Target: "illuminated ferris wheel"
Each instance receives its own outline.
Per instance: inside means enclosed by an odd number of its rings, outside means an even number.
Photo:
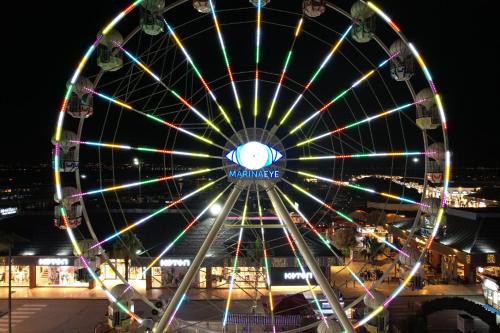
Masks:
[[[186,331],[233,332],[241,309],[235,309],[234,295],[240,292],[267,304],[262,308],[256,306],[246,318],[254,321],[255,332],[299,332],[316,327],[318,331],[351,332],[374,321],[387,323],[387,308],[409,283],[415,284],[422,271],[426,250],[439,234],[450,170],[446,120],[441,98],[429,70],[416,47],[405,38],[397,24],[374,3],[360,0],[345,10],[332,2],[315,0],[281,2],[265,0],[235,1],[137,0],[121,12],[101,30],[69,79],[52,141],[56,193],[55,224],[69,234],[80,268],[105,291],[115,315],[110,325],[134,325],[144,332]],[[152,302],[144,291],[137,288],[110,257],[112,243],[124,244],[127,271],[129,258],[147,258],[137,278],[160,272],[159,280],[176,280],[163,286],[169,296],[163,303]],[[301,280],[314,312],[313,319],[288,324],[276,301],[278,278],[273,272],[282,272],[285,280]],[[351,211],[367,205],[400,217],[411,210],[402,242],[377,228],[367,227],[367,221]],[[364,273],[369,263],[356,265],[352,249],[346,253],[345,238],[355,238],[362,232],[366,242],[374,242],[387,259],[380,274],[370,280]],[[208,289],[208,278],[214,278],[225,288],[215,314],[193,320],[181,312],[193,295],[212,303],[201,289]],[[346,285],[331,286],[337,274],[346,273],[361,287],[362,293],[346,305],[338,299]],[[139,298],[156,313],[153,319],[137,315],[130,299]],[[339,271],[331,272],[311,247],[311,241],[321,245]],[[384,294],[377,289],[398,266],[401,282]],[[99,269],[103,263],[122,284],[111,289]],[[153,235],[163,241],[144,247],[140,240]],[[189,259],[177,257],[184,247],[196,247]],[[346,314],[364,301],[365,308],[356,318]],[[285,247],[292,258],[289,265],[277,259]],[[182,275],[165,277],[161,271],[174,271],[174,267],[182,267]],[[430,198],[430,187],[441,189],[440,199]],[[256,267],[241,281],[242,268]],[[324,301],[334,311],[329,315],[320,303]],[[395,224],[385,220],[386,229],[395,228]],[[222,272],[212,269],[218,262]],[[350,247],[360,244],[359,236]]]

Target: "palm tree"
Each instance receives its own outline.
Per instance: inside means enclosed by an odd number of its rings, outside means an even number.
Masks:
[[[344,257],[349,257],[351,248],[357,244],[356,235],[356,231],[352,228],[340,228],[335,231],[333,238],[333,242],[334,246],[341,250]]]
[[[28,240],[14,233],[6,232],[0,229],[0,253],[8,252],[8,264],[9,268],[8,281],[8,311],[9,315],[8,319],[9,325],[9,333],[13,332],[12,331],[11,313],[12,307],[12,284],[11,286],[12,278],[12,249],[16,243],[28,242]]]
[[[111,255],[112,259],[124,259],[125,265],[125,280],[129,281],[129,269],[130,261],[136,259],[138,255],[143,248],[142,241],[133,233],[129,232],[121,235],[113,244]]]
[[[361,253],[365,256],[365,258],[369,260],[370,263],[373,263],[375,259],[382,249],[384,245],[383,243],[379,243],[375,238],[369,237],[364,237],[362,241],[363,245],[364,245],[365,249],[363,249]]]

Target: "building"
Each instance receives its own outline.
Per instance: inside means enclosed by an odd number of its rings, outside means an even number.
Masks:
[[[492,268],[500,266],[496,255],[500,250],[500,208],[496,207],[489,208],[448,208],[442,224],[442,228],[436,237],[427,256],[427,265],[441,276],[441,280],[460,280],[467,283],[473,283],[478,282],[478,272],[486,268]],[[407,235],[414,221],[392,223],[389,230],[395,237],[399,237],[402,244],[406,239]],[[418,234],[417,242],[411,245],[417,248],[424,246],[427,240],[427,234],[421,230]]]

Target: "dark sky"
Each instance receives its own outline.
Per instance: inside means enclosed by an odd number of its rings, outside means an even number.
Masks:
[[[3,90],[1,96],[0,138],[2,143],[2,154],[0,160],[4,162],[25,161],[50,161],[50,139],[55,126],[57,112],[67,81],[80,57],[103,25],[130,1],[118,0],[111,1],[93,0],[81,1],[68,1],[30,2],[29,8],[20,8],[18,3],[6,2],[2,11],[2,48]],[[497,117],[496,113],[500,111],[497,105],[499,69],[496,50],[500,49],[499,40],[495,34],[493,1],[479,0],[466,2],[443,0],[421,0],[417,1],[379,0],[380,4],[398,23],[408,38],[416,44],[423,54],[443,95],[449,121],[449,136],[456,166],[474,166],[483,165],[500,167],[498,155],[500,149]],[[342,0],[338,4],[346,9],[350,1]]]

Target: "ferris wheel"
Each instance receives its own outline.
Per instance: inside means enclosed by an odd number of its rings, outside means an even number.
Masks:
[[[350,8],[342,8],[333,2],[318,0],[288,1],[138,0],[123,10],[100,31],[68,81],[53,140],[53,163],[56,194],[55,225],[67,232],[82,270],[106,292],[119,321],[132,320],[143,332],[188,331],[190,327],[209,332],[233,332],[235,293],[255,288],[254,300],[268,299],[263,313],[250,313],[264,320],[256,332],[299,332],[316,327],[319,331],[352,332],[379,317],[385,320],[388,306],[408,285],[423,275],[424,256],[439,232],[445,208],[450,166],[446,119],[441,97],[421,54],[389,16],[371,1],[355,1]],[[126,258],[150,257],[140,274],[147,275],[173,251],[194,246],[192,258],[174,286],[165,286],[170,295],[165,304],[150,301],[145,292],[137,289],[110,258],[110,243],[121,242],[130,253]],[[296,270],[285,277],[302,279],[316,316],[287,329],[276,307],[273,269],[280,270],[273,263],[283,247],[293,256]],[[200,291],[200,273],[210,277],[204,264],[225,261],[224,297],[216,315],[194,320],[180,315],[191,294],[212,299]],[[361,231],[386,254],[384,269],[372,281],[362,274],[366,270],[341,243],[340,236]],[[400,217],[410,210],[404,242],[384,234],[351,211],[367,205]],[[346,305],[338,302],[345,285],[331,286],[336,274],[325,270],[310,243],[320,244],[332,260],[362,288],[362,293]],[[152,320],[138,315],[130,305],[132,297],[140,299],[158,315]],[[97,268],[104,262],[123,284],[110,290]],[[378,289],[398,265],[401,282],[384,294]],[[241,265],[255,267],[255,282],[239,283],[238,276]],[[129,245],[152,234],[163,241],[149,247],[133,248]],[[346,313],[364,301],[365,309],[360,317],[350,319]],[[320,300],[325,299],[334,314],[326,314]],[[169,264],[183,266],[185,261],[170,259]],[[216,329],[198,324],[202,322],[217,323]],[[432,198],[431,188],[441,192],[439,198]],[[396,224],[386,220],[386,229]]]

